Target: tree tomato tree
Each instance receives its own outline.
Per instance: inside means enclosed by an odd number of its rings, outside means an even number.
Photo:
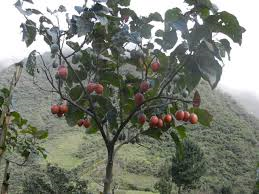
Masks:
[[[185,0],[188,11],[183,11],[177,7],[167,10],[163,17],[157,11],[146,17],[137,15],[130,7],[130,0],[95,0],[91,2],[85,1],[84,5],[74,7],[78,14],[71,15],[67,12],[65,6],[61,5],[57,10],[49,10],[45,15],[37,9],[24,8],[23,3],[34,3],[30,0],[18,0],[15,5],[21,13],[25,16],[26,20],[21,26],[23,33],[23,39],[27,46],[31,45],[37,36],[43,36],[45,42],[49,45],[53,60],[58,62],[59,68],[46,64],[41,54],[36,51],[30,53],[26,66],[27,72],[37,79],[37,73],[44,73],[52,89],[45,89],[56,93],[68,103],[68,112],[64,115],[69,126],[81,125],[81,119],[91,118],[91,125],[86,129],[88,133],[100,133],[105,143],[107,150],[107,162],[103,193],[108,194],[111,189],[114,156],[121,146],[130,142],[140,135],[144,135],[159,139],[163,133],[170,133],[179,150],[181,146],[181,138],[185,137],[185,130],[184,125],[190,122],[176,121],[164,124],[162,118],[167,114],[174,115],[180,106],[186,112],[189,104],[193,104],[193,99],[188,99],[202,78],[208,82],[213,90],[220,80],[225,56],[230,54],[230,40],[241,45],[244,28],[240,26],[235,16],[225,11],[220,11],[208,0],[195,1],[191,0]],[[200,124],[208,125],[213,118],[207,111],[199,108],[200,101],[196,103],[198,94],[196,92],[195,105],[188,112],[197,114]],[[153,124],[149,126],[150,119],[156,117],[161,120],[159,127]],[[145,114],[147,119],[145,124],[139,122],[138,118],[139,114]],[[60,21],[62,15],[67,24],[63,27]],[[155,28],[156,23],[164,24],[162,29]],[[70,47],[70,53],[64,52],[64,45]],[[149,83],[147,88],[140,85],[145,82]],[[93,83],[101,84],[97,89]],[[183,98],[183,91],[186,95]],[[40,61],[35,60],[39,57]]]

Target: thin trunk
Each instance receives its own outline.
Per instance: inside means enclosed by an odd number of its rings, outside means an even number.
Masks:
[[[6,160],[6,164],[4,173],[4,177],[1,190],[1,194],[8,194],[8,193],[9,181],[8,183],[10,174],[8,172],[9,166],[9,162],[10,161]]]
[[[104,181],[104,187],[103,194],[111,194],[111,186],[113,175],[113,167],[114,151],[114,145],[110,145],[112,146],[108,146],[107,151],[108,149],[108,158],[106,168],[106,173]]]
[[[179,186],[178,189],[178,194],[181,194],[181,186]]]

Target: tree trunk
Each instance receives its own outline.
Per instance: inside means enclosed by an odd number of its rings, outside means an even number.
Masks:
[[[9,162],[10,161],[6,160],[6,164],[5,168],[3,181],[1,190],[1,194],[8,194],[8,189],[9,185],[8,180],[9,182],[9,175],[8,171],[9,167]]]
[[[181,186],[179,186],[178,189],[178,194],[181,194]]]
[[[104,182],[104,187],[103,194],[111,194],[111,186],[113,175],[113,167],[114,151],[114,145],[110,145],[110,147],[109,145],[107,149],[108,151],[108,158],[106,168],[106,172]]]

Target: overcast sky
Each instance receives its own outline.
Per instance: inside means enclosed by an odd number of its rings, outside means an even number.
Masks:
[[[253,93],[259,95],[259,66],[257,54],[257,43],[259,43],[259,35],[258,37],[259,27],[257,20],[256,22],[257,15],[256,15],[258,6],[255,0],[248,0],[244,1],[238,0],[212,0],[221,10],[225,10],[230,12],[237,16],[241,25],[245,27],[247,31],[244,35],[243,39],[243,43],[241,47],[237,45],[232,45],[233,49],[231,54],[232,58],[231,62],[228,62],[224,69],[223,75],[220,83],[224,86],[234,89],[251,91]],[[30,47],[26,48],[25,43],[21,41],[21,34],[20,23],[24,21],[23,17],[18,12],[13,5],[17,0],[1,0],[0,13],[1,26],[0,35],[1,50],[0,51],[0,66],[6,66],[18,61],[27,56],[30,51],[36,49],[42,52],[50,50],[49,48],[41,42],[35,43]],[[132,7],[141,15],[147,15],[151,12],[158,11],[162,14],[169,8],[176,6],[184,6],[183,0],[132,0]],[[47,5],[51,9],[55,9],[61,4],[65,5],[68,9],[72,9],[74,5],[78,2],[78,5],[82,5],[83,0],[34,0],[35,4],[42,10],[46,10]]]

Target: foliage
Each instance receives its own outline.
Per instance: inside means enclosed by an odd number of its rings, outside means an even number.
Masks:
[[[194,187],[201,177],[205,174],[206,170],[204,154],[203,153],[199,146],[187,139],[183,143],[183,158],[179,155],[179,151],[177,150],[176,149],[176,154],[173,156],[172,161],[172,167],[171,172],[172,180],[179,188],[183,187],[185,189]]]
[[[164,124],[150,126],[146,124],[141,126],[137,119],[138,115],[144,113],[149,118],[155,115],[161,118],[166,114],[174,114],[181,103],[186,111],[192,102],[187,95],[182,96],[184,90],[188,95],[196,88],[202,79],[208,82],[212,89],[216,88],[222,74],[223,60],[225,53],[230,54],[230,43],[227,39],[219,40],[213,34],[219,32],[227,36],[235,42],[241,44],[244,28],[240,26],[235,16],[227,12],[218,12],[208,0],[204,6],[200,7],[200,3],[189,1],[185,2],[190,6],[190,10],[184,13],[178,8],[168,9],[163,18],[158,12],[152,13],[147,17],[139,17],[133,10],[129,9],[130,1],[118,1],[114,0],[102,1],[95,1],[90,6],[87,2],[82,6],[74,6],[77,13],[71,17],[67,12],[65,6],[61,5],[55,11],[48,9],[49,14],[55,16],[59,20],[59,14],[66,16],[67,27],[63,27],[51,20],[48,15],[43,15],[41,11],[33,9],[24,9],[23,1],[18,0],[15,6],[26,17],[26,22],[21,24],[23,32],[23,38],[27,46],[31,45],[37,35],[43,36],[45,42],[49,45],[53,60],[53,64],[57,60],[58,64],[50,67],[46,64],[40,53],[34,51],[29,55],[26,65],[27,72],[37,80],[37,73],[43,72],[52,87],[45,89],[56,93],[60,96],[59,104],[64,100],[68,105],[68,110],[65,114],[66,121],[71,126],[75,126],[79,119],[91,118],[91,125],[87,125],[86,133],[92,134],[100,132],[107,148],[108,155],[106,179],[104,181],[104,193],[108,192],[112,179],[113,158],[116,152],[122,145],[134,142],[141,134],[160,140],[163,134],[169,133],[177,146],[178,154],[182,154],[181,140],[186,136],[184,124],[188,124],[188,122]],[[200,110],[196,107],[194,111],[200,113],[201,123],[208,127],[213,117],[205,110]],[[160,22],[164,25],[164,29],[159,29],[153,36],[152,31],[154,27],[151,22]],[[144,91],[139,87],[143,81],[148,81],[150,87]],[[63,44],[69,46],[72,51],[69,55],[64,54]],[[84,36],[84,42],[72,42],[73,38]],[[32,21],[30,16],[37,14],[39,22]],[[122,68],[134,67],[134,71],[123,72]],[[98,85],[94,90],[87,88],[92,84]],[[39,57],[41,63],[37,63],[36,53]],[[129,133],[130,127],[135,129],[133,133]],[[116,146],[117,141],[123,141],[120,145]],[[57,115],[62,118],[64,112]]]
[[[76,176],[72,173],[66,170],[61,168],[54,165],[48,164],[47,167],[46,171],[39,171],[27,176],[25,181],[24,184],[24,189],[23,193],[30,194],[36,193],[34,192],[36,191],[40,194],[48,193],[53,194],[61,194],[65,193],[78,194],[90,194],[87,190],[87,182],[81,180]]]

